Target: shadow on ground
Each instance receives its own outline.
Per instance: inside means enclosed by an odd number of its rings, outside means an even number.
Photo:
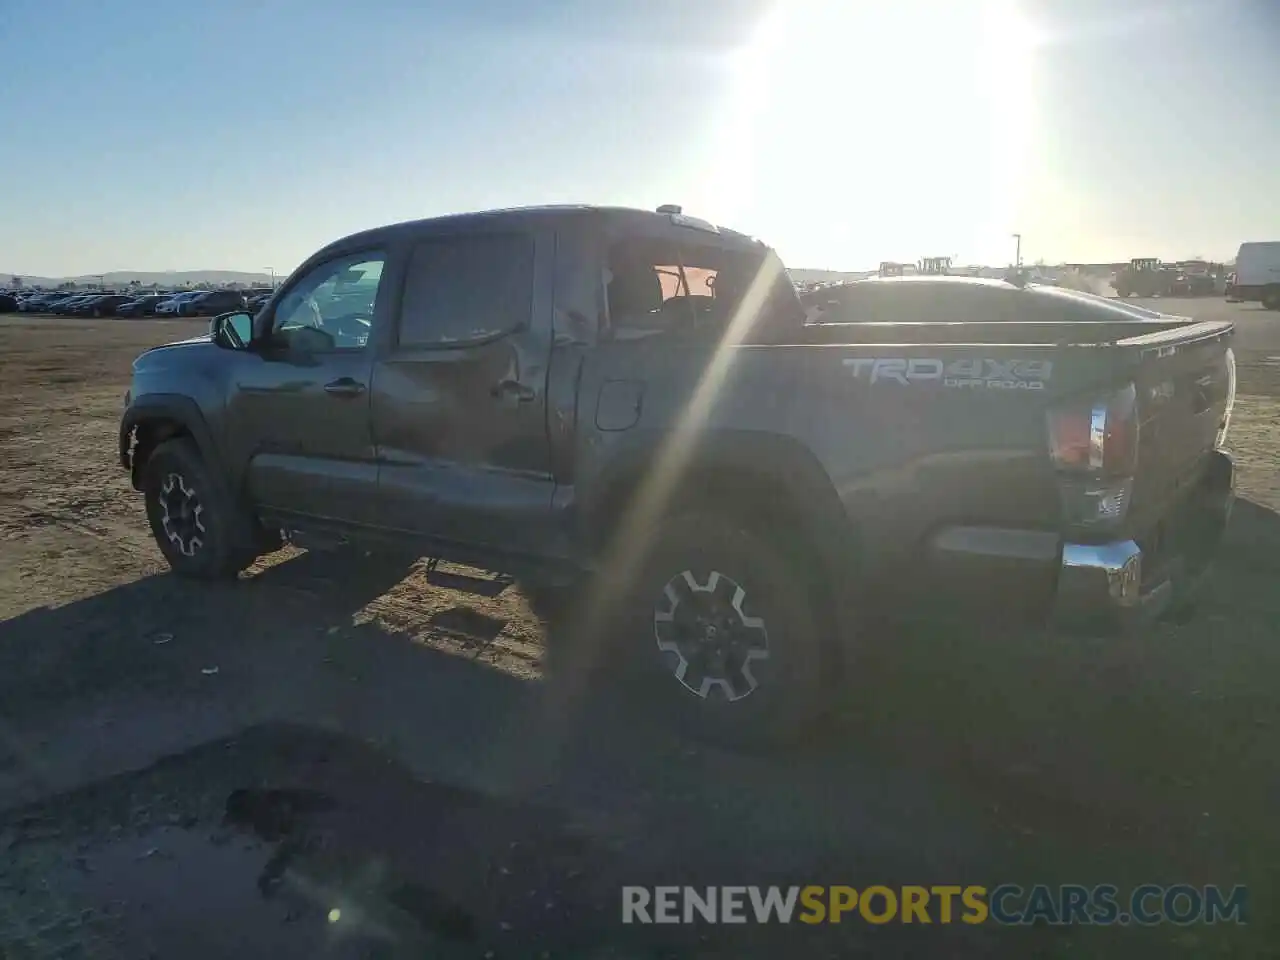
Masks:
[[[175,696],[199,695],[205,674],[190,669],[192,657],[201,654],[201,669],[217,668],[223,656],[252,651],[263,640],[270,643],[279,630],[300,631],[350,623],[352,615],[404,577],[404,568],[391,565],[359,565],[346,569],[322,554],[302,554],[248,579],[223,583],[195,583],[166,573],[150,576],[58,608],[40,607],[0,624],[0,713],[11,715],[32,710],[57,709],[80,698],[145,688],[162,689]],[[171,649],[180,649],[181,656],[163,656]]]
[[[990,952],[972,930],[943,934],[852,924],[815,928],[622,925],[618,917],[623,884],[665,882],[637,872],[628,850],[549,806],[503,800],[417,778],[386,755],[350,738],[284,725],[267,725],[9,814],[0,823],[6,855],[0,863],[0,955],[11,957],[95,956],[220,958],[233,955],[289,957],[564,957],[619,958],[777,956],[797,948],[807,955],[932,955],[945,938],[951,956],[987,956]],[[684,866],[672,863],[665,881],[679,882]]]
[[[346,567],[325,556],[301,555],[238,584],[208,588],[156,576],[56,610],[37,610],[0,626],[0,708],[13,766],[50,759],[56,747],[26,738],[32,718],[108,702],[117,713],[98,743],[215,716],[239,747],[212,735],[192,736],[161,751],[179,755],[133,781],[118,779],[11,813],[11,837],[58,860],[48,886],[94,900],[92,876],[126,889],[155,866],[148,895],[169,898],[137,927],[108,911],[107,925],[134,938],[165,936],[161,915],[196,924],[200,896],[245,914],[245,931],[309,929],[282,939],[313,955],[347,928],[328,923],[329,909],[369,920],[365,933],[389,950],[397,943],[522,956],[524,943],[580,952],[611,943],[619,955],[773,956],[781,950],[934,955],[1159,956],[1249,955],[1276,930],[1274,917],[1259,909],[1252,928],[1029,930],[844,926],[814,931],[622,928],[615,913],[622,883],[809,884],[1189,883],[1248,884],[1258,905],[1274,901],[1280,842],[1272,807],[1280,789],[1280,711],[1276,699],[1280,517],[1242,500],[1199,620],[1123,640],[1079,639],[997,629],[906,631],[868,637],[821,749],[770,757],[745,757],[677,741],[605,704],[562,716],[541,695],[540,684],[495,670],[480,654],[506,625],[459,600],[434,604],[426,630],[472,643],[443,652],[418,637],[355,616],[402,577],[404,568]],[[122,809],[94,789],[189,800],[163,826],[174,839],[172,867],[144,824],[94,813]],[[10,908],[23,917],[35,880],[15,888],[12,869],[3,878]],[[188,873],[222,878],[183,894],[181,863],[227,858]],[[501,860],[501,846],[528,842],[529,861],[517,867]],[[78,844],[116,843],[97,865]],[[517,909],[515,887],[502,887],[504,877],[531,878]],[[555,873],[563,841],[577,866]],[[66,818],[91,824],[70,842]]]

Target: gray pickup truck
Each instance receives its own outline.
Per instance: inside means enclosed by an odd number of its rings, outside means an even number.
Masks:
[[[1029,619],[1113,627],[1142,623],[1185,599],[1212,556],[1232,504],[1233,464],[1221,450],[1236,384],[1230,325],[1171,317],[1056,287],[944,276],[877,278],[829,291],[818,323],[806,314],[776,254],[757,240],[663,207],[656,212],[583,206],[511,210],[444,217],[378,228],[334,242],[304,263],[257,314],[217,316],[207,336],[150,350],[136,360],[120,428],[119,458],[141,493],[159,547],[178,575],[229,577],[286,540],[311,548],[349,544],[465,563],[578,597],[571,628],[551,632],[551,674],[642,688],[655,717],[687,719],[703,732],[749,741],[796,731],[820,708],[826,683],[869,636],[858,630],[872,608],[967,603],[1001,624],[1015,611]]]

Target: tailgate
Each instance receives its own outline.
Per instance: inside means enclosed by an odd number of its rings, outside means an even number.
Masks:
[[[1136,530],[1143,530],[1163,518],[1183,492],[1197,481],[1207,462],[1206,454],[1218,444],[1234,399],[1235,381],[1234,357],[1228,343],[1235,329],[1230,323],[1205,322],[1121,341],[1116,345],[1137,352],[1134,380],[1138,422],[1138,455],[1129,520]]]

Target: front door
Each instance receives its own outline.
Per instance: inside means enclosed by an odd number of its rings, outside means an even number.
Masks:
[[[244,471],[245,487],[259,511],[305,529],[308,521],[364,525],[375,522],[377,503],[377,468],[370,421],[370,388],[374,346],[370,334],[386,309],[382,280],[386,257],[378,250],[326,261],[299,277],[281,296],[253,350],[242,353],[229,393],[227,431],[228,445]]]
[[[555,550],[548,530],[554,484],[551,471],[546,410],[547,369],[550,356],[554,238],[522,233],[474,233],[428,238],[414,245],[406,265],[403,294],[394,334],[374,364],[372,414],[380,468],[381,523],[387,527],[465,544],[539,552]]]

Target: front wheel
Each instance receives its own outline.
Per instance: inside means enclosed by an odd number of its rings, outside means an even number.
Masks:
[[[775,539],[732,518],[692,512],[660,523],[646,556],[619,592],[617,625],[595,624],[591,636],[580,636],[569,653],[579,662],[561,665],[583,680],[617,686],[646,722],[670,722],[696,737],[737,747],[758,748],[793,742],[809,728],[821,711],[821,632],[813,594],[797,564]],[[595,589],[607,589],[608,571]]]
[[[202,579],[232,578],[252,563],[257,553],[237,544],[236,531],[239,520],[234,503],[226,495],[192,442],[186,438],[164,442],[153,451],[143,467],[142,484],[148,520],[157,543],[173,571],[181,576]]]

